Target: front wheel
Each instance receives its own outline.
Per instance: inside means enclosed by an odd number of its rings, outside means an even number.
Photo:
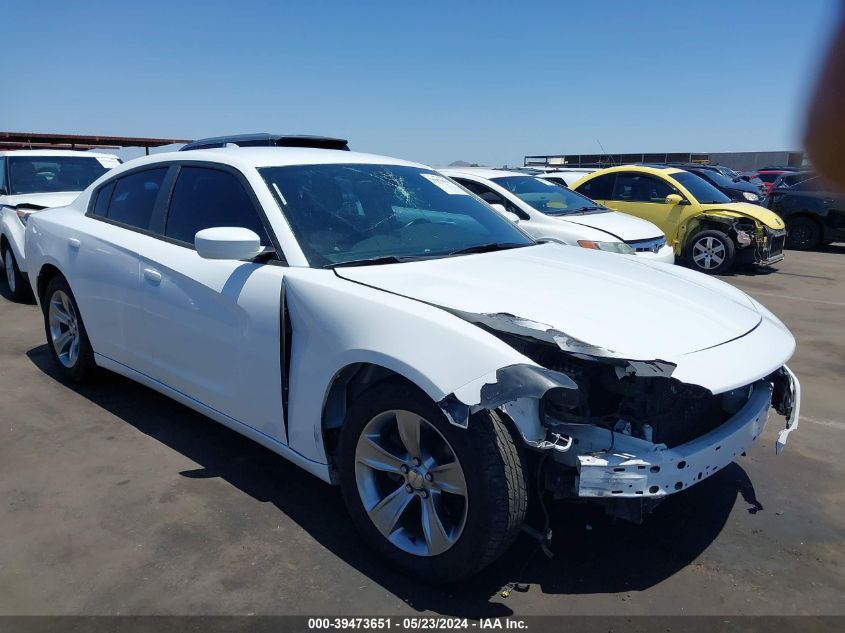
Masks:
[[[504,552],[515,538],[524,520],[528,497],[526,475],[518,447],[502,419],[494,412],[483,412],[472,417],[466,430],[452,425],[434,403],[415,388],[398,382],[366,391],[350,408],[340,441],[340,473],[342,492],[353,522],[367,544],[393,564],[418,577],[437,582],[455,581],[477,572]]]
[[[20,271],[13,251],[4,238],[2,245],[2,257],[6,281],[10,297],[14,301],[22,301],[29,298],[30,290],[25,275]]]
[[[705,230],[694,235],[687,243],[685,257],[688,264],[695,270],[708,274],[723,274],[729,271],[733,266],[735,258],[735,246],[729,235],[717,230]]]
[[[60,373],[64,379],[76,382],[82,381],[90,375],[95,368],[93,353],[76,301],[66,280],[59,275],[49,281],[43,297],[42,306],[48,347]]]

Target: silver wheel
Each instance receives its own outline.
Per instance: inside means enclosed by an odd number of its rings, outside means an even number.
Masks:
[[[64,367],[71,368],[76,364],[79,354],[80,337],[78,319],[71,300],[65,292],[58,290],[51,297],[48,310],[48,324],[52,346],[59,360]]]
[[[355,476],[358,493],[369,518],[382,535],[402,551],[421,556],[434,556],[449,550],[461,536],[466,522],[468,502],[467,487],[463,470],[451,446],[442,434],[427,420],[412,412],[401,410],[391,410],[379,414],[368,422],[358,439],[355,454]]]
[[[14,259],[13,254],[10,248],[6,248],[4,259],[4,265],[7,283],[10,291],[13,295],[16,291],[16,277],[14,269]]]
[[[715,269],[725,261],[726,253],[726,247],[722,241],[712,236],[706,236],[696,241],[693,245],[692,253],[695,263],[701,268],[707,270]]]

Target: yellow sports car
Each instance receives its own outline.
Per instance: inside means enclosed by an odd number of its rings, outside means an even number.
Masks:
[[[782,259],[785,236],[785,225],[782,219],[770,210],[754,204],[730,201],[728,197],[699,176],[677,168],[660,166],[626,165],[596,171],[577,181],[571,188],[615,210],[649,220],[663,230],[676,255],[684,258],[693,269],[710,274],[725,273],[737,264],[770,265]]]

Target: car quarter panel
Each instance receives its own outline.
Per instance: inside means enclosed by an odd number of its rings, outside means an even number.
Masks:
[[[95,351],[119,362],[132,366],[140,364],[139,355],[146,347],[140,337],[140,320],[138,295],[139,267],[137,251],[138,234],[121,227],[84,216],[85,198],[68,207],[42,211],[30,218],[27,233],[26,249],[30,259],[29,276],[33,289],[37,291],[37,276],[45,264],[53,264],[67,278],[75,297],[91,343]]]

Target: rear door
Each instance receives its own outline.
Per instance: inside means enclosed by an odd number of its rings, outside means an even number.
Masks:
[[[73,290],[81,311],[92,346],[96,353],[141,372],[149,368],[149,349],[144,341],[143,322],[140,313],[139,284],[139,252],[151,238],[150,229],[157,210],[165,203],[162,195],[169,170],[169,166],[157,166],[132,171],[106,183],[93,192],[85,220],[70,229],[67,240],[69,276],[73,281]]]
[[[195,233],[210,227],[243,227],[256,231],[265,246],[274,247],[260,206],[243,174],[228,166],[187,162],[179,167],[155,248],[140,253],[141,303],[147,342],[155,359],[149,375],[171,388],[247,426],[286,443],[282,408],[280,326],[282,281],[285,269],[279,262],[208,260],[199,257],[193,245]]]

